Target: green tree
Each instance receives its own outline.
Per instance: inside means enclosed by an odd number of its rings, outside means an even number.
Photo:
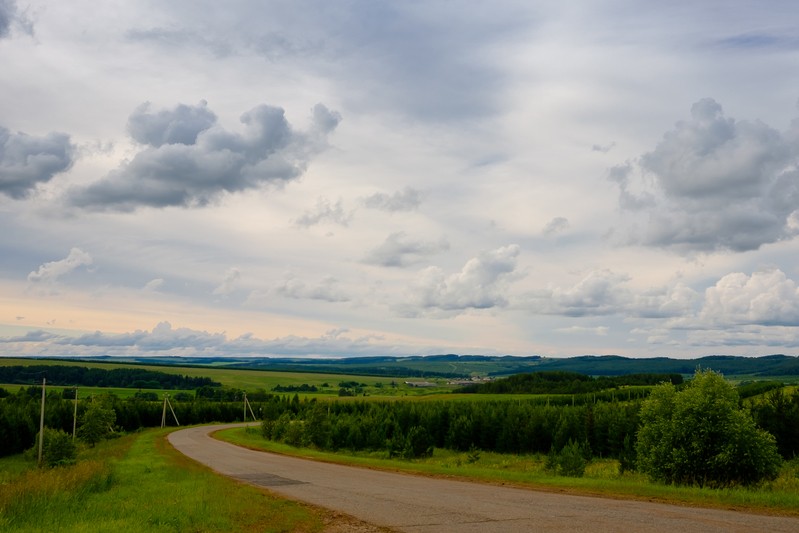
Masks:
[[[77,449],[71,435],[59,429],[44,428],[44,439],[42,447],[42,457],[44,464],[51,467],[71,464],[74,463],[77,455]],[[39,436],[37,435],[36,443],[31,453],[34,454],[38,453],[38,442]]]
[[[106,407],[99,401],[92,401],[81,418],[81,425],[78,432],[79,436],[92,447],[102,440],[108,437],[113,431],[113,427],[116,420],[116,414],[114,410]]]
[[[739,408],[737,390],[718,373],[707,370],[696,372],[694,378],[683,391],[678,392],[672,383],[665,383],[654,388],[650,396],[642,405],[640,416],[641,424],[636,445],[638,468],[653,479],[671,484],[722,487],[737,485],[754,485],[766,479],[775,479],[781,464],[773,435],[757,428],[749,412]]]
[[[572,477],[583,477],[587,465],[585,445],[571,440],[557,453],[553,448],[547,457],[546,468],[557,475]]]

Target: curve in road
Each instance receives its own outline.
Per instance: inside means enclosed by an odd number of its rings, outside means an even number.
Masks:
[[[799,531],[799,519],[790,517],[764,516],[724,510],[695,508],[645,502],[560,494],[387,472],[313,461],[246,449],[210,437],[212,432],[238,424],[189,428],[171,433],[167,438],[178,451],[220,473],[290,498],[345,513],[369,523],[399,531],[419,533],[458,533],[571,532],[577,531],[606,532],[631,531],[642,533],[670,531],[681,532],[751,532],[794,533]]]

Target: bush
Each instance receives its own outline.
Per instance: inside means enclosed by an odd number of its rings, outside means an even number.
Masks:
[[[547,458],[546,469],[558,475],[572,477],[583,477],[587,463],[585,456],[585,447],[571,439],[560,451],[556,452],[554,447]]]
[[[757,428],[749,412],[740,408],[736,389],[718,373],[709,371],[696,371],[694,378],[682,392],[678,392],[672,384],[666,383],[655,388],[642,406],[640,417],[641,423],[636,447],[638,468],[652,479],[670,484],[720,487],[756,485],[764,480],[776,478],[781,464],[774,437],[765,431]]]
[[[74,441],[71,435],[58,429],[44,428],[44,439],[42,447],[42,461],[44,465],[51,467],[66,465],[75,463],[77,453],[77,449]],[[38,458],[39,435],[37,435],[36,443],[32,451],[33,457]]]
[[[114,430],[113,426],[116,420],[116,414],[113,409],[104,407],[100,401],[95,400],[91,402],[81,418],[81,425],[78,431],[79,436],[91,446],[95,446],[97,443],[111,435]]]

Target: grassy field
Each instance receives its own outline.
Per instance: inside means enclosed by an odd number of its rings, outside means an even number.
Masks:
[[[683,488],[649,482],[644,475],[634,473],[619,474],[617,460],[598,460],[591,462],[582,478],[555,476],[545,470],[545,457],[534,455],[515,455],[480,452],[478,459],[466,453],[436,449],[432,458],[412,460],[389,459],[385,452],[351,454],[322,452],[316,450],[294,447],[265,440],[260,436],[259,427],[255,425],[249,429],[238,428],[215,433],[216,437],[242,446],[325,461],[395,471],[402,471],[425,475],[454,477],[490,483],[511,484],[542,490],[662,502],[683,505],[742,510],[761,513],[799,516],[799,462],[786,463],[779,478],[760,487],[751,489],[717,489]]]
[[[446,385],[446,380],[428,380],[436,383],[436,387],[422,388],[409,386],[405,382],[422,381],[418,378],[398,378],[355,375],[294,372],[284,372],[204,367],[158,366],[55,360],[48,360],[0,357],[0,366],[23,365],[64,365],[106,369],[123,368],[136,368],[195,377],[208,377],[220,383],[224,386],[252,391],[260,389],[271,392],[275,386],[299,386],[304,384],[315,386],[320,390],[316,393],[300,393],[300,396],[338,396],[339,384],[343,382],[354,382],[365,385],[362,390],[368,395],[389,396],[412,396],[433,394],[451,391],[453,387]],[[121,397],[134,394],[135,390],[130,389],[109,388],[104,390],[111,391]],[[14,385],[0,385],[10,391]]]
[[[166,431],[150,430],[106,443],[83,452],[84,458],[73,466],[39,470],[20,456],[0,459],[0,530],[7,533],[39,531],[84,532],[106,531],[124,532],[203,532],[220,531],[243,532],[319,532],[331,518],[330,513],[268,495],[264,492],[217,475],[175,451],[165,441]]]

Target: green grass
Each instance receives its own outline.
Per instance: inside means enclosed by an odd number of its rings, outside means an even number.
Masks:
[[[86,450],[82,459],[74,466],[40,470],[23,464],[19,457],[0,459],[0,530],[8,533],[38,531],[87,532],[105,531],[124,532],[205,532],[220,531],[243,532],[317,532],[323,529],[323,512],[300,504],[275,498],[253,487],[243,485],[213,473],[174,450],[165,440],[166,430],[149,430]]]
[[[545,457],[534,455],[515,455],[480,452],[478,461],[470,462],[468,454],[448,450],[436,449],[432,458],[409,461],[388,458],[386,452],[358,453],[333,453],[296,447],[264,440],[257,425],[248,429],[236,428],[215,433],[215,437],[246,447],[330,462],[387,470],[408,472],[425,475],[461,478],[489,483],[517,485],[540,490],[565,492],[616,498],[644,500],[694,506],[743,510],[751,512],[799,516],[799,462],[786,463],[779,478],[752,489],[739,488],[722,490],[692,487],[681,487],[652,483],[643,475],[636,473],[619,474],[617,460],[595,460],[588,465],[585,475],[580,478],[555,476],[545,470]]]
[[[232,369],[209,366],[205,367],[154,366],[117,363],[32,359],[0,357],[0,366],[23,365],[61,365],[108,369],[121,368],[136,368],[195,377],[209,377],[225,386],[252,391],[260,389],[270,392],[277,385],[290,386],[313,385],[321,390],[317,393],[300,393],[300,397],[338,397],[339,383],[353,381],[367,385],[364,390],[370,396],[415,396],[446,392],[455,388],[447,385],[444,379],[424,379],[438,384],[433,388],[416,388],[406,385],[404,381],[422,381],[422,378],[406,378],[337,374],[267,371],[247,369]],[[133,394],[138,389],[108,388],[102,390],[111,391],[123,398]],[[19,385],[0,385],[10,391]],[[392,381],[396,384],[396,388],[391,386]],[[154,390],[158,393],[163,391]]]

